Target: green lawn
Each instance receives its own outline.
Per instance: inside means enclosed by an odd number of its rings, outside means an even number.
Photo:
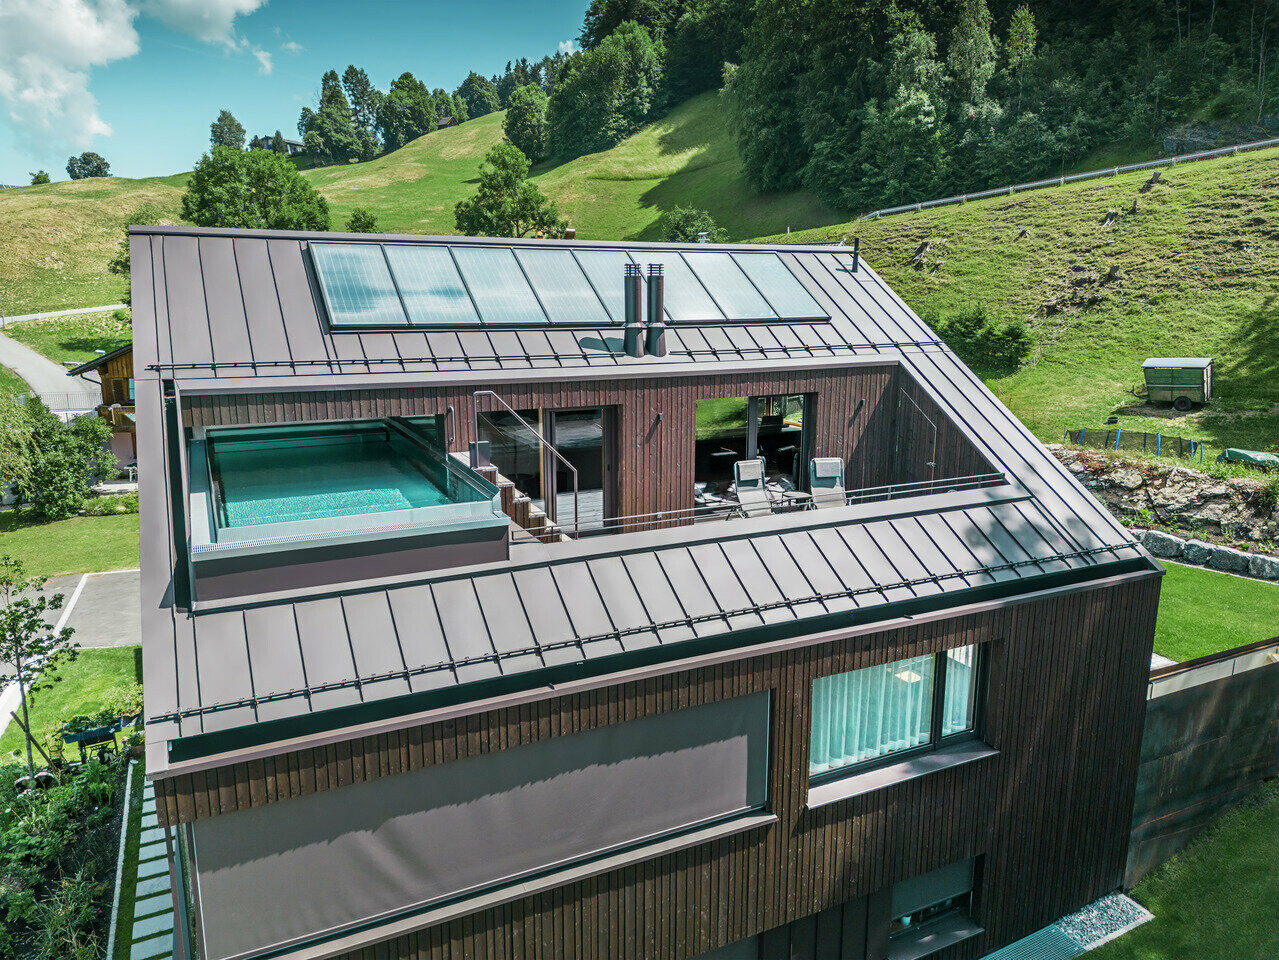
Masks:
[[[25,511],[0,511],[0,555],[11,555],[22,560],[29,575],[42,576],[132,568],[139,566],[139,527],[137,513],[97,517],[76,517],[51,523],[29,522]]]
[[[61,680],[50,689],[37,694],[30,718],[33,732],[39,737],[46,735],[53,724],[79,714],[92,713],[104,705],[106,693],[118,687],[141,681],[140,646],[81,649],[76,660],[63,666],[60,672]],[[0,757],[9,758],[14,751],[25,751],[23,733],[17,724],[9,723],[0,737]]]
[[[1180,662],[1279,635],[1279,585],[1166,561],[1167,573],[1161,591],[1154,647],[1158,654]]]
[[[145,776],[145,766],[140,760],[133,767],[129,806],[125,813],[125,822],[128,832],[125,843],[125,852],[121,874],[118,913],[115,933],[114,956],[108,960],[131,960],[132,934],[141,831],[141,814]]]
[[[0,364],[0,395],[18,395],[29,391],[29,385],[14,371]]]
[[[1279,818],[1279,787],[1273,784],[1260,790],[1245,806],[1223,814],[1205,834],[1184,851],[1171,859],[1135,888],[1132,895],[1154,914],[1154,919],[1087,955],[1092,960],[1273,960],[1279,956]]]
[[[10,324],[4,331],[8,336],[23,343],[57,363],[68,361],[82,363],[95,358],[98,350],[108,352],[132,342],[131,323],[125,319],[117,319],[111,311],[99,314],[85,314],[39,320],[22,321]]]
[[[1067,429],[1102,427],[1108,415],[1120,416],[1120,427],[1207,440],[1212,453],[1229,445],[1279,452],[1279,229],[1279,151],[1264,151],[1163,169],[1161,182],[1142,194],[1149,172],[1139,172],[1006,197],[806,231],[776,240],[821,241],[858,236],[864,258],[920,313],[944,316],[973,304],[983,304],[995,317],[1024,319],[1038,341],[1032,363],[1011,374],[987,379],[989,386],[1042,440],[1059,440]],[[1149,356],[1215,356],[1215,400],[1206,408],[1183,414],[1138,403],[1127,391],[1141,379],[1140,363]],[[918,243],[931,241],[927,269],[915,269],[908,262]],[[1110,209],[1120,213],[1112,227],[1101,223]],[[1118,280],[1105,280],[1111,265],[1119,268]]]

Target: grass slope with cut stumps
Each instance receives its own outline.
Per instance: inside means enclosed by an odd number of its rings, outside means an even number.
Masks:
[[[1101,427],[1108,415],[1120,415],[1120,427],[1205,439],[1214,450],[1231,445],[1279,452],[1279,151],[1272,150],[1166,168],[1147,192],[1140,192],[1150,174],[1136,173],[876,220],[848,223],[773,239],[812,242],[859,236],[863,257],[921,314],[943,315],[980,303],[998,318],[1024,318],[1036,333],[1037,349],[1033,361],[1016,372],[987,380],[996,393],[1042,440],[1060,439],[1065,429]],[[1141,380],[1141,360],[1159,356],[1215,356],[1216,396],[1208,407],[1183,414],[1138,403],[1127,391]],[[920,269],[908,263],[918,244],[932,244]],[[1110,226],[1103,222],[1112,209],[1118,217]],[[1117,279],[1107,279],[1111,266],[1118,267]]]

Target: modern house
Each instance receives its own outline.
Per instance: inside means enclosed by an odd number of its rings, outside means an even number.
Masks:
[[[528,241],[134,227],[131,240],[142,525],[142,603],[148,768],[170,850],[180,955],[215,960],[262,958],[557,958],[589,960],[978,958],[1122,884],[1161,568],[849,248]]]
[[[96,408],[97,415],[111,424],[112,430],[111,448],[119,463],[123,464],[135,461],[137,452],[134,391],[133,348],[131,342],[68,370],[68,375],[92,380],[92,375],[96,374],[103,401]]]

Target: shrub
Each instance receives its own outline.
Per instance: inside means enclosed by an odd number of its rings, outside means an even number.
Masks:
[[[697,242],[701,232],[707,233],[707,241],[713,243],[724,242],[727,238],[726,230],[719,228],[709,212],[699,209],[676,206],[674,209],[663,214],[659,221],[660,239],[667,242]]]
[[[104,516],[122,514],[138,514],[139,506],[138,493],[115,494],[92,498],[85,503],[82,511],[85,516]]]
[[[378,226],[376,216],[365,208],[360,207],[353,210],[345,224],[345,231],[353,233],[376,233]]]
[[[527,84],[516,89],[509,99],[506,114],[503,120],[503,131],[509,141],[531,161],[538,162],[546,157],[549,149],[549,140],[546,114],[548,98],[539,85]]]
[[[979,304],[942,318],[926,317],[926,321],[963,361],[976,369],[991,372],[1008,372],[1016,368],[1029,357],[1033,344],[1031,334],[1023,321],[1015,319],[999,324],[990,317],[984,305]]]
[[[67,518],[82,507],[91,477],[105,475],[115,469],[115,457],[106,449],[110,439],[110,425],[95,415],[81,416],[64,425],[38,398],[32,397],[27,400],[26,411],[31,426],[16,491],[20,499],[31,504],[37,517],[49,521]]]

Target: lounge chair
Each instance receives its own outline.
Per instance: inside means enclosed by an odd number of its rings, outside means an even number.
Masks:
[[[813,507],[818,508],[841,507],[847,504],[844,482],[844,462],[841,458],[825,457],[811,459],[809,470],[810,487]]]
[[[738,502],[737,515],[744,517],[757,517],[770,515],[773,511],[773,501],[765,481],[765,466],[763,458],[735,461],[733,469],[736,493]]]

